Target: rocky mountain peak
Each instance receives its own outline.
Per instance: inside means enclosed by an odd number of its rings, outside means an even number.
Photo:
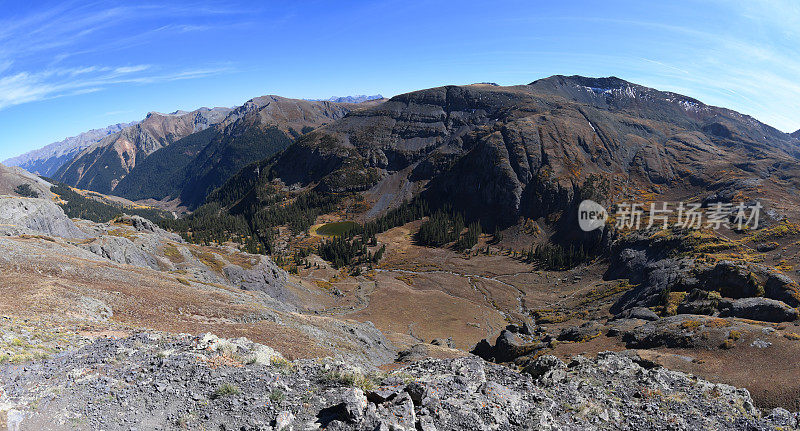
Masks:
[[[671,92],[658,90],[630,82],[614,76],[608,77],[586,77],[577,75],[569,76],[557,75],[551,77],[538,80],[528,84],[537,90],[561,95],[577,101],[592,101],[596,103],[601,101],[608,105],[620,107],[624,104],[630,104],[632,99],[640,99],[640,101],[659,102],[666,102],[679,105],[686,111],[696,111],[708,110],[708,106],[697,100],[690,97]]]
[[[579,85],[587,87],[607,90],[608,89],[614,89],[627,86],[639,86],[637,85],[615,76],[605,77],[588,77],[577,75],[568,76],[562,75],[555,75],[550,77],[537,80],[529,84],[533,86],[540,85],[544,83],[555,83],[559,85]]]

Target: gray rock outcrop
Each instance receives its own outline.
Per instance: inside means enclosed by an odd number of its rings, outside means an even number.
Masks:
[[[297,299],[292,293],[285,288],[288,280],[288,276],[286,272],[275,264],[271,259],[263,257],[259,257],[259,263],[251,268],[246,269],[236,265],[228,265],[223,268],[223,273],[226,279],[232,284],[245,290],[260,291],[279,301],[287,303],[296,303]]]
[[[103,235],[89,243],[80,245],[80,247],[102,257],[118,263],[127,264],[142,267],[148,267],[156,270],[160,270],[159,261],[151,254],[146,252],[129,239],[122,237],[107,235]]]
[[[89,236],[81,230],[68,218],[60,207],[51,201],[43,199],[37,199],[2,197],[0,201],[0,230],[9,229],[14,232],[20,232],[20,228],[35,233],[64,238],[85,238]]]
[[[377,430],[566,430],[611,429],[691,430],[700,429],[731,430],[749,429],[762,430],[797,426],[798,415],[780,408],[763,415],[754,405],[748,391],[659,368],[645,369],[624,355],[605,352],[592,359],[577,357],[567,364],[552,356],[541,356],[522,373],[472,357],[444,360],[427,359],[386,374],[363,370],[330,360],[303,360],[288,362],[275,353],[268,362],[249,359],[260,346],[243,339],[221,340],[211,336],[141,334],[123,339],[100,339],[78,350],[65,353],[27,367],[0,366],[0,384],[4,389],[0,403],[5,413],[13,409],[22,429],[72,430],[77,428],[114,430],[147,429],[223,429],[274,430],[278,429]]]

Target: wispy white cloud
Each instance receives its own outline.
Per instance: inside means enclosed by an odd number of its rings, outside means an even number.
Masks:
[[[151,42],[170,35],[208,31],[216,26],[192,23],[191,18],[235,16],[242,13],[203,3],[184,6],[166,6],[142,3],[116,6],[74,1],[59,4],[18,16],[0,18],[0,110],[11,106],[43,100],[97,92],[113,86],[128,84],[146,84],[206,77],[234,70],[231,65],[216,65],[124,64],[124,56],[112,55],[86,55],[107,52],[120,52],[130,47]],[[115,32],[133,22],[137,23],[137,32]],[[108,63],[81,65],[81,58],[97,63],[98,56]],[[232,25],[226,21],[218,25]]]
[[[139,72],[149,69],[152,66],[148,65],[138,65],[136,66],[131,66],[119,67],[115,69],[115,73],[120,74],[125,74]]]
[[[230,67],[199,68],[166,73],[154,73],[144,74],[138,73],[151,70],[151,65],[139,65],[112,68],[108,67],[88,67],[76,69],[53,69],[36,73],[22,72],[5,76],[0,76],[0,109],[20,104],[43,100],[91,93],[101,91],[110,86],[124,84],[148,84],[207,77],[230,71]]]

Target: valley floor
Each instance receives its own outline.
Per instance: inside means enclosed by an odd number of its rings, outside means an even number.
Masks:
[[[314,261],[321,267],[301,270],[301,280],[306,284],[320,286],[336,292],[337,305],[322,310],[321,314],[372,322],[403,350],[419,344],[431,349],[431,342],[452,339],[452,347],[468,352],[483,338],[493,341],[508,324],[523,324],[533,310],[538,329],[556,339],[563,330],[584,325],[596,325],[595,332],[585,339],[556,342],[541,352],[567,359],[575,355],[594,356],[600,352],[633,350],[643,358],[668,368],[688,372],[706,379],[749,389],[757,405],[764,408],[783,407],[793,410],[800,409],[800,363],[793,359],[800,355],[800,321],[780,324],[729,318],[726,330],[740,333],[741,340],[731,349],[722,349],[710,342],[701,341],[709,336],[702,330],[690,335],[698,340],[697,346],[683,348],[660,346],[644,349],[630,345],[623,338],[624,329],[608,309],[631,287],[625,280],[603,281],[603,274],[609,263],[601,261],[566,271],[541,271],[505,249],[489,244],[490,254],[485,254],[485,238],[476,248],[480,253],[464,254],[444,248],[432,248],[415,245],[413,237],[421,222],[413,222],[378,235],[379,242],[388,246],[384,259],[375,270],[354,278],[329,267],[321,260]]]

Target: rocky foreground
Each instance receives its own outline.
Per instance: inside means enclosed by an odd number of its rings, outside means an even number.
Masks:
[[[576,358],[567,364],[552,356],[541,356],[521,373],[473,357],[444,360],[427,359],[389,372],[359,369],[332,359],[288,361],[271,348],[244,339],[224,340],[209,334],[197,336],[142,333],[122,339],[99,339],[80,348],[32,363],[0,365],[0,424],[11,430],[96,430],[214,429],[231,430],[427,430],[630,429],[791,429],[797,426],[798,416],[779,408],[764,417],[753,405],[748,391],[713,383],[661,368],[645,369],[624,354],[602,353],[596,359]]]

